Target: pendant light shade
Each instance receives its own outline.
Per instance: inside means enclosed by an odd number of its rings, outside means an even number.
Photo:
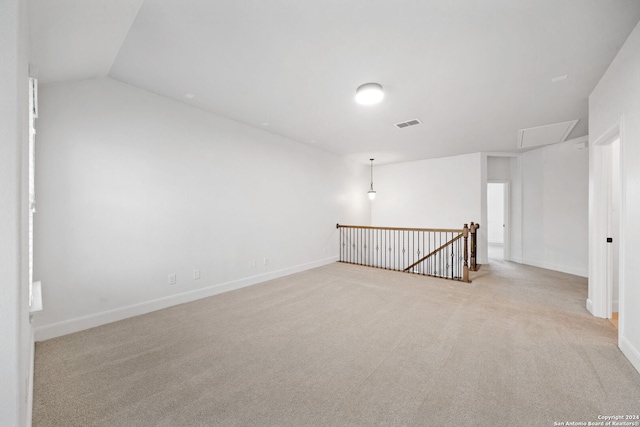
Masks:
[[[370,189],[368,192],[368,196],[370,200],[374,200],[376,196],[376,192],[373,187],[373,160],[375,159],[370,159],[371,163],[371,182]]]
[[[381,85],[377,83],[367,83],[362,85],[357,88],[355,98],[358,103],[362,105],[370,105],[375,104],[379,102],[384,98],[384,94],[383,89]]]

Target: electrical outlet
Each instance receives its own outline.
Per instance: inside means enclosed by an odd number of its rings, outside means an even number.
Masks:
[[[171,285],[175,285],[177,282],[177,278],[176,274],[170,274],[168,277],[168,284]]]
[[[254,259],[250,259],[249,262],[249,266],[253,268],[256,267],[256,260]]]
[[[264,258],[264,261],[263,262],[265,266],[268,265],[269,265],[269,258]]]
[[[193,279],[196,280],[200,279],[201,275],[200,277],[200,270],[196,270],[198,269],[194,270],[193,271]]]

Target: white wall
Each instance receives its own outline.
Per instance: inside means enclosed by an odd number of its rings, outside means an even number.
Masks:
[[[510,181],[511,204],[510,209],[510,254],[513,261],[583,276],[588,275],[588,150],[576,150],[574,141],[533,150],[516,157],[500,157],[479,153],[397,164],[377,166],[374,170],[374,182],[377,196],[372,205],[372,224],[383,226],[456,228],[473,220],[481,224],[478,235],[478,263],[487,263],[487,221],[486,186],[489,179]]]
[[[0,269],[2,273],[0,307],[0,424],[8,426],[25,426],[28,422],[28,382],[30,373],[31,331],[28,316],[28,275],[27,264],[24,260],[27,235],[25,206],[26,202],[26,172],[24,168],[28,144],[27,133],[28,89],[28,26],[25,2],[14,0],[3,0],[0,9],[0,102]]]
[[[548,146],[522,154],[522,191],[523,263],[587,277],[588,273],[588,164],[589,150],[577,150],[574,142],[567,142]]]
[[[374,186],[377,192],[376,200],[372,202],[372,225],[379,226],[413,227],[424,228],[462,228],[464,223],[481,222],[481,153],[378,166],[374,167]],[[479,241],[478,263],[486,262],[486,252],[481,250]]]
[[[634,30],[592,93],[589,99],[590,118],[589,122],[591,151],[595,149],[594,143],[599,140],[615,126],[620,132],[620,148],[622,155],[622,179],[621,234],[625,237],[621,247],[622,267],[620,274],[621,291],[620,348],[640,372],[640,363],[640,304],[640,265],[636,260],[640,259],[640,246],[634,243],[640,240],[640,224],[636,218],[640,218],[640,169],[638,165],[640,152],[640,23]],[[603,284],[599,277],[595,257],[604,243],[598,238],[596,242],[593,238],[590,242],[590,258],[592,263],[589,273],[589,298],[593,305],[594,314],[603,316],[602,291]],[[596,163],[600,159],[593,158],[590,164],[590,185],[591,193],[590,214],[591,230],[595,232],[600,218],[596,217],[597,190],[599,177]]]
[[[588,222],[588,150],[576,150],[576,141],[568,141],[564,143],[540,148],[521,154],[497,154],[487,153],[487,181],[509,181],[509,259],[513,261],[583,276],[587,275],[588,267],[586,226]],[[569,244],[565,239],[568,234],[572,234],[573,243]]]
[[[317,266],[336,260],[338,250],[336,223],[368,224],[371,216],[367,193],[369,169],[327,153],[109,79],[99,79],[41,88],[38,128],[38,214],[36,218],[36,280],[43,280],[44,311],[38,320],[37,339],[43,339]],[[177,274],[177,285],[168,286],[168,274]],[[191,278],[196,268],[201,272],[201,280]]]
[[[499,156],[494,156],[488,155],[487,160],[487,179],[490,181],[511,181],[511,157]]]

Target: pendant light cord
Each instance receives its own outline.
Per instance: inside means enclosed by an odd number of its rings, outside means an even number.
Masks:
[[[375,159],[370,159],[371,163],[371,185],[370,190],[373,191],[373,160]]]

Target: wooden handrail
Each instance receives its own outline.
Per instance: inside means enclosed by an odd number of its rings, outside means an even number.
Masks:
[[[443,229],[421,228],[411,228],[389,227],[367,226],[362,226],[346,225],[336,224],[336,229],[343,228],[370,229],[383,230],[408,231],[438,232],[462,233],[464,229]]]

